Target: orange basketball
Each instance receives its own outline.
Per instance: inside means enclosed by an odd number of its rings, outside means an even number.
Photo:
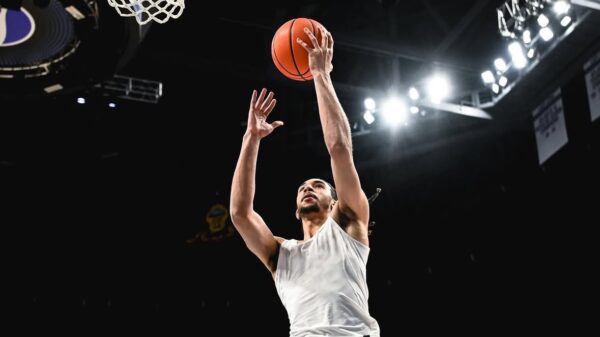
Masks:
[[[320,44],[322,36],[320,28],[322,25],[314,20],[306,18],[297,18],[288,21],[281,26],[276,32],[272,41],[272,55],[273,61],[278,70],[285,76],[291,79],[299,81],[305,81],[312,80],[313,76],[309,68],[308,53],[301,45],[297,43],[297,38],[301,38],[310,47],[314,46],[312,42],[304,31],[305,26],[311,30]]]

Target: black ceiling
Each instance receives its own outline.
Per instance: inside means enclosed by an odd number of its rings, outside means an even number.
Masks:
[[[276,29],[287,20],[297,17],[310,17],[322,23],[333,35],[335,41],[334,78],[338,83],[375,90],[386,90],[395,85],[401,89],[420,82],[434,70],[440,70],[449,74],[458,93],[480,88],[480,76],[482,69],[489,66],[500,46],[501,38],[497,31],[496,8],[501,1],[443,1],[437,0],[373,1],[296,1],[292,2],[270,1],[233,3],[222,1],[209,3],[189,1],[182,17],[162,25],[154,25],[136,61],[136,71],[150,75],[157,65],[176,72],[180,69],[192,69],[202,74],[228,73],[247,79],[288,81],[278,74],[270,58],[270,43]],[[193,80],[189,73],[180,71],[184,77]]]

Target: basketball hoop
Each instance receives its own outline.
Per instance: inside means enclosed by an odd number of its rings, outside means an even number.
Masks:
[[[108,0],[108,4],[116,9],[121,16],[126,17],[135,16],[137,22],[141,25],[145,24],[152,20],[161,24],[166,22],[171,18],[176,18],[180,17],[185,7],[185,0]]]

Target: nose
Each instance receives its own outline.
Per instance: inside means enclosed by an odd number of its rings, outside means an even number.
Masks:
[[[303,187],[300,190],[301,193],[304,193],[308,191],[313,192],[314,192],[314,190],[312,186],[307,185]]]

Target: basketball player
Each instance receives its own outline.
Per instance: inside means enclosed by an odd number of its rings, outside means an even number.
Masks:
[[[273,92],[268,93],[265,88],[259,94],[254,90],[250,103],[247,129],[243,137],[242,147],[233,178],[230,204],[232,221],[248,247],[271,272],[280,298],[287,311],[290,322],[290,336],[297,337],[322,336],[380,336],[378,322],[370,316],[368,306],[368,290],[366,280],[366,264],[370,249],[368,237],[369,209],[368,199],[362,189],[353,160],[351,135],[349,123],[335,92],[330,75],[332,70],[333,40],[330,33],[322,29],[322,40],[318,41],[312,31],[306,30],[310,41],[295,41],[308,51],[310,70],[313,74],[321,123],[325,141],[331,160],[333,178],[337,191],[323,179],[309,179],[302,183],[297,192],[296,202],[297,206],[296,216],[301,222],[304,234],[303,240],[285,239],[274,236],[262,217],[253,208],[257,157],[261,139],[269,135],[277,128],[283,125],[282,121],[266,122],[276,103]]]

